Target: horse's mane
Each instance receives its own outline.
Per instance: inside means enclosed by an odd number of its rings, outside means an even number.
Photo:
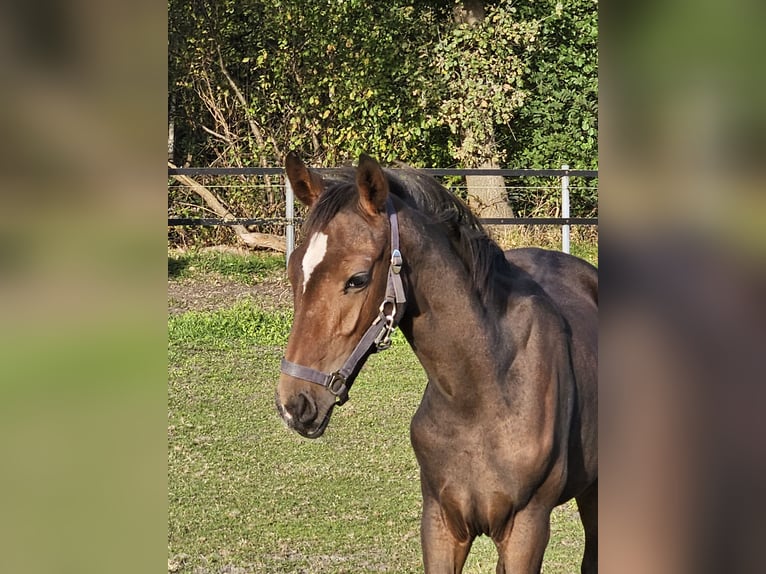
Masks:
[[[425,214],[441,227],[469,273],[474,287],[485,307],[495,298],[497,285],[496,274],[506,273],[510,267],[500,247],[489,237],[478,219],[462,201],[438,183],[434,178],[409,167],[404,167],[397,169],[383,169],[389,184],[390,192],[418,211]],[[348,206],[357,205],[356,170],[349,168],[324,176],[325,190],[310,211],[304,225],[304,236],[309,236],[314,231],[322,229],[342,209]]]

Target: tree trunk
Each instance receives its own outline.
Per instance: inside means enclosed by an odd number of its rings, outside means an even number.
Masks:
[[[504,176],[475,176],[468,175],[466,181],[468,204],[472,211],[483,218],[510,218],[514,217],[513,209],[508,202],[506,194]],[[492,161],[486,161],[482,164],[474,167],[488,169],[498,169],[498,165]]]
[[[468,203],[474,213],[483,218],[514,218],[513,210],[508,202],[504,180],[503,176],[466,176]],[[456,23],[473,26],[484,21],[485,13],[483,2],[479,0],[465,0],[455,7],[453,14]],[[476,163],[465,167],[495,169],[499,168],[497,162],[490,157],[476,158]],[[489,135],[490,141],[484,142],[493,152],[497,149],[493,135]],[[476,137],[469,128],[465,128],[463,135],[464,141]],[[498,226],[488,226],[489,231],[496,233],[504,229]],[[493,134],[493,126],[487,126],[485,133]],[[488,122],[493,121],[487,117]]]

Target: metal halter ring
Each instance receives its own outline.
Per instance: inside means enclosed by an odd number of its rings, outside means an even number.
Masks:
[[[337,371],[332,373],[330,379],[327,383],[326,388],[336,397],[337,405],[339,406],[345,403],[348,399],[348,388],[346,382],[346,378]]]
[[[395,329],[395,319],[397,308],[395,301],[387,300],[380,305],[380,314],[375,322],[376,323],[380,322],[381,319],[385,319],[385,323],[383,329],[375,339],[375,346],[377,351],[387,350],[391,345],[391,335]],[[386,315],[385,308],[389,303],[391,306],[391,310],[389,314]]]

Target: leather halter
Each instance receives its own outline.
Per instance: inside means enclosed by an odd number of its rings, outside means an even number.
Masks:
[[[326,373],[282,359],[281,364],[281,372],[287,375],[326,387],[336,398],[336,405],[340,406],[348,400],[348,393],[358,372],[369,355],[389,348],[391,344],[391,336],[404,313],[406,301],[401,275],[403,260],[399,247],[398,218],[390,197],[386,200],[386,211],[390,223],[391,237],[391,257],[387,280],[386,294],[379,308],[379,313],[341,368],[332,373]]]

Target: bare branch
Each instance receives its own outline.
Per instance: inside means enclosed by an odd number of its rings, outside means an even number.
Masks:
[[[285,154],[276,140],[273,134],[270,133],[268,137],[272,145],[275,152],[277,158],[284,158]],[[265,156],[262,163],[264,167],[266,167],[265,162]]]
[[[244,112],[251,131],[260,149],[264,149],[265,143],[262,133],[258,125],[252,118],[248,108],[247,101],[238,86],[229,73],[223,61],[219,47],[218,52],[218,59],[220,68],[240,103]]]
[[[208,133],[213,136],[217,138],[222,140],[230,145],[233,145],[233,143],[229,137],[220,134],[212,130],[204,125],[201,125],[201,128]]]
[[[250,248],[267,248],[282,252],[286,252],[286,238],[275,235],[251,232],[243,225],[234,225],[232,227],[238,238]],[[223,204],[214,193],[210,191],[207,187],[201,184],[190,177],[183,175],[172,175],[173,179],[187,186],[200,196],[210,209],[211,209],[220,217],[225,220],[237,219]],[[174,168],[177,167],[168,161],[168,167]]]
[[[219,130],[223,130],[226,134],[226,141],[232,141],[232,133],[230,129],[224,113],[219,106],[206,71],[202,70],[197,81],[197,86],[196,91],[200,99],[208,110]]]

